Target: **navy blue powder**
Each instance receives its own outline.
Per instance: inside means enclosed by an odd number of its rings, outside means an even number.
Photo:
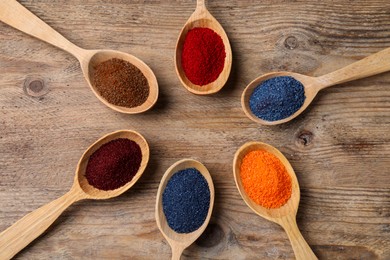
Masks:
[[[250,109],[254,115],[261,119],[268,121],[278,121],[293,115],[296,111],[300,109],[304,102],[305,96],[304,87],[301,82],[289,76],[279,76],[266,80],[256,87],[250,97],[249,103]]]
[[[198,170],[194,168],[188,168],[177,172],[170,178],[164,191],[162,198],[163,210],[169,226],[172,229],[178,233],[189,233],[194,231],[201,227],[207,216],[210,204],[210,191],[206,180]]]

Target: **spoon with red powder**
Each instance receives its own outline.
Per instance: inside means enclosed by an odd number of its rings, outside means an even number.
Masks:
[[[226,83],[230,74],[232,59],[232,53],[229,40],[223,28],[217,20],[210,14],[205,5],[205,0],[198,0],[196,9],[184,25],[177,41],[175,53],[175,62],[176,72],[181,82],[186,89],[195,94],[204,95],[212,94],[218,92]]]
[[[297,259],[317,259],[313,252],[303,237],[297,226],[296,218],[300,197],[300,190],[296,175],[290,163],[279,150],[267,144],[259,142],[248,142],[238,149],[235,155],[233,165],[233,172],[236,185],[245,203],[256,213],[266,219],[276,223],[283,227],[287,234],[292,245],[293,250]]]
[[[86,199],[109,199],[120,195],[133,186],[141,176],[147,165],[149,158],[149,148],[148,144],[142,135],[134,131],[126,130],[116,131],[101,138],[91,145],[84,153],[78,163],[73,185],[69,192],[57,199],[28,214],[0,234],[0,259],[10,259],[35,239],[48,229],[51,224],[60,216],[62,212],[75,202]],[[106,178],[110,176],[113,179]]]
[[[72,43],[16,1],[14,0],[0,0],[0,20],[5,23],[23,32],[66,51],[76,57],[79,61],[85,78],[96,97],[104,104],[110,108],[119,112],[129,114],[134,114],[143,112],[149,109],[156,103],[158,96],[158,86],[156,78],[152,70],[141,60],[129,54],[112,50],[87,50],[79,47]],[[95,85],[96,70],[100,64],[114,59],[118,59],[127,62],[140,71],[136,71],[142,73],[147,82],[149,89],[148,96],[142,99],[142,103],[135,106],[118,105],[123,103],[126,104],[127,99],[124,102],[110,103],[109,99],[105,98],[101,91],[99,91]],[[121,81],[120,77],[112,80],[112,86],[117,80]],[[122,98],[131,99],[133,95],[130,94]],[[135,92],[139,91],[137,86],[133,86]],[[121,95],[121,89],[115,94]],[[113,99],[117,100],[118,98]]]

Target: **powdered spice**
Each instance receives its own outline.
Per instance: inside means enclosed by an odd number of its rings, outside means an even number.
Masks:
[[[163,193],[162,200],[163,210],[168,223],[169,227],[178,233],[190,233],[200,228],[206,220],[210,205],[210,189],[206,180],[202,174],[196,168],[187,168],[174,173],[169,180]]]
[[[226,58],[225,47],[222,38],[214,31],[208,28],[197,27],[188,31],[185,37],[182,52],[181,64],[186,76],[193,84],[202,86],[210,83],[216,80],[224,68],[225,56]]]
[[[97,65],[95,69],[94,76],[93,85],[103,98],[107,100],[110,103],[114,105],[126,107],[136,107],[142,105],[147,99],[149,95],[149,87],[147,79],[137,67],[129,62],[118,58],[113,58]]]
[[[91,155],[88,161],[85,174],[89,184],[100,190],[114,190],[130,182],[137,172],[140,166],[142,158],[142,153],[138,144],[131,140],[124,138],[118,138],[104,144]]]
[[[291,196],[292,190],[292,185],[291,178],[282,162],[276,156],[269,152],[264,150],[256,150],[250,152],[243,157],[240,169],[240,177],[246,194],[256,203],[266,208],[278,208],[284,205],[288,201]]]
[[[254,90],[250,97],[249,103],[252,113],[261,119],[269,121],[279,121],[292,115],[301,108],[305,100],[305,93],[303,84],[294,78],[289,76],[278,76],[264,81],[258,86]]]

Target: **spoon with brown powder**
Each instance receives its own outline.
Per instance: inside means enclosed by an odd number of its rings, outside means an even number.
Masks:
[[[141,60],[129,54],[112,50],[88,50],[80,48],[69,41],[60,34],[29,11],[15,0],[0,0],[0,20],[5,23],[23,32],[55,46],[68,52],[77,58],[79,61],[85,78],[96,97],[104,104],[112,109],[122,113],[131,114],[141,113],[151,108],[157,100],[158,96],[158,84],[155,76],[151,69]],[[99,67],[103,67],[106,62],[111,63],[107,65],[121,67],[124,73],[131,71],[136,74],[131,77],[122,79],[122,84],[107,92],[108,87],[107,84],[113,81],[97,79],[95,77],[100,74]],[[132,88],[132,84],[136,84],[133,89],[129,90],[125,93],[123,91],[127,86]],[[134,97],[138,98],[138,102],[130,102]],[[103,68],[107,74],[110,70]],[[104,84],[103,88],[96,88]],[[145,90],[145,86],[149,88]]]

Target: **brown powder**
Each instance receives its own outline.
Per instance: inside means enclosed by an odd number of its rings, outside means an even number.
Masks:
[[[131,63],[121,59],[114,58],[98,64],[95,68],[93,85],[103,98],[113,105],[128,107],[134,107],[142,105],[147,99],[149,95],[149,87],[147,79],[139,69]]]

